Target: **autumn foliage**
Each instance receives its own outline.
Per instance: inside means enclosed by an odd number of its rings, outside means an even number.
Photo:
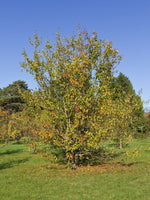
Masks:
[[[69,38],[61,38],[59,31],[56,35],[56,41],[54,45],[51,45],[49,40],[47,40],[44,48],[40,50],[40,39],[36,33],[34,37],[34,40],[29,42],[34,47],[33,58],[30,58],[27,54],[25,50],[23,51],[24,61],[21,65],[28,73],[32,74],[38,85],[39,89],[33,92],[27,91],[23,93],[24,98],[27,103],[26,114],[33,119],[36,125],[32,126],[31,134],[31,138],[38,138],[38,141],[56,146],[64,150],[68,159],[72,160],[72,168],[76,168],[79,158],[86,156],[92,155],[92,152],[100,148],[104,141],[118,137],[123,143],[123,138],[129,136],[128,125],[132,123],[133,108],[129,105],[131,96],[127,96],[125,100],[114,100],[114,91],[111,86],[116,68],[120,61],[121,57],[117,49],[113,48],[112,43],[104,40],[99,40],[96,31],[90,36],[86,30],[83,31],[79,30]]]

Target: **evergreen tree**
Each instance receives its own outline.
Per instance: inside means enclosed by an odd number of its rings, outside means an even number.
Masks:
[[[23,81],[19,80],[17,81],[16,81],[4,88],[0,90],[0,107],[4,108],[5,110],[10,111],[10,113],[18,112],[23,104],[24,104],[24,101],[20,94],[19,90],[23,91],[22,92],[27,90],[28,88],[27,84]]]
[[[126,95],[130,95],[135,96],[135,90],[134,90],[131,82],[128,77],[127,77],[122,73],[121,72],[118,76],[118,77],[115,78],[115,76],[112,82],[111,87],[114,91],[114,96],[113,94],[114,99],[117,98],[125,98]]]

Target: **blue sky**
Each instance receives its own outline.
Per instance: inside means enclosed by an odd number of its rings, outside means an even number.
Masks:
[[[24,47],[30,54],[31,52],[28,40],[29,37],[33,38],[36,29],[38,33],[43,39],[43,41],[48,38],[54,43],[55,34],[59,28],[61,33],[66,36],[71,36],[73,29],[74,31],[80,22],[81,27],[86,28],[89,33],[91,33],[95,30],[97,30],[100,39],[106,39],[113,42],[113,46],[118,49],[120,53],[123,57],[122,61],[118,67],[118,70],[128,76],[131,81],[137,93],[141,88],[143,91],[141,95],[143,100],[147,100],[150,99],[150,25],[150,0],[0,0],[0,78],[0,89],[7,86],[14,81],[19,80],[24,80],[28,84],[29,88],[34,88],[35,84],[31,76],[21,71],[20,62],[23,61],[22,52]]]

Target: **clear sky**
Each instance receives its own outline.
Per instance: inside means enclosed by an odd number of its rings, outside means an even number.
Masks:
[[[24,60],[21,53],[24,47],[30,53],[30,47],[28,41],[29,36],[32,38],[36,29],[38,33],[43,39],[44,42],[48,37],[53,43],[58,27],[61,33],[66,36],[71,36],[73,29],[74,31],[80,22],[81,27],[86,28],[89,33],[91,33],[95,30],[97,30],[100,39],[106,39],[113,42],[113,46],[118,49],[123,58],[121,63],[118,67],[118,70],[126,75],[131,81],[136,92],[142,89],[142,100],[146,100],[150,99],[150,0],[0,0],[0,89],[7,86],[14,81],[19,80],[24,80],[28,84],[29,88],[34,88],[35,84],[31,76],[21,71],[20,62]]]

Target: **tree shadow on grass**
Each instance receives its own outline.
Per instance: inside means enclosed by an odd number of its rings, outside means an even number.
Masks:
[[[23,149],[19,149],[15,150],[7,150],[3,152],[0,152],[0,155],[7,155],[16,153],[20,153],[23,152]]]
[[[144,163],[145,162],[139,162],[141,161],[137,162],[136,161],[134,162],[127,163],[123,162],[118,162],[116,163],[122,166],[129,167],[130,167],[134,165],[136,165]]]
[[[0,170],[4,169],[11,168],[22,163],[24,163],[28,161],[30,159],[28,158],[24,158],[26,159],[12,160],[11,161],[0,164]]]
[[[84,166],[88,165],[95,166],[99,165],[112,161],[118,157],[119,157],[123,154],[125,153],[123,152],[116,152],[114,153],[106,151],[102,149],[98,149],[100,150],[94,151],[89,155],[91,156],[86,156],[80,159],[79,160],[79,164]]]
[[[131,167],[133,165],[138,164],[138,162],[125,163],[123,162],[118,162],[116,163],[122,166]]]

